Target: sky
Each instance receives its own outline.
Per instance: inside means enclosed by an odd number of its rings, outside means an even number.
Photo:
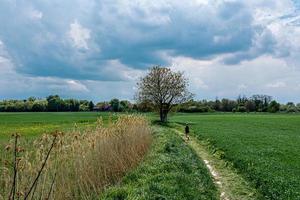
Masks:
[[[182,71],[189,80],[189,90],[195,94],[195,99],[235,98],[240,95],[266,94],[283,103],[290,101],[300,102],[300,0],[191,0],[187,1],[177,0],[88,0],[0,0],[0,99],[23,99],[30,96],[45,97],[51,94],[58,94],[64,98],[76,98],[92,100],[97,102],[114,98],[133,100],[136,89],[136,82],[154,65],[167,66],[176,71]]]

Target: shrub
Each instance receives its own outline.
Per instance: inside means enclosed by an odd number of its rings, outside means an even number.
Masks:
[[[89,111],[89,106],[87,105],[81,104],[79,107],[79,111]]]
[[[274,100],[273,101],[272,100],[268,106],[268,112],[275,113],[279,111],[280,109],[280,104],[278,103]]]
[[[237,111],[238,112],[246,112],[247,110],[245,106],[238,106]]]
[[[286,112],[290,113],[294,113],[298,112],[298,110],[295,106],[291,106],[287,108]]]
[[[41,100],[42,101],[35,101],[32,106],[32,111],[35,112],[42,112],[47,110],[47,103],[49,102],[45,101]]]

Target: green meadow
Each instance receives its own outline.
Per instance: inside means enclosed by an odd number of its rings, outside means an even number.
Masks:
[[[43,133],[48,133],[55,130],[66,131],[74,127],[74,126],[85,127],[92,126],[94,122],[96,122],[97,118],[101,117],[105,120],[109,118],[109,113],[89,112],[44,112],[38,113],[22,112],[20,113],[0,113],[0,140],[6,139],[10,137],[14,133],[18,133],[22,136],[29,137],[33,137],[39,135]]]

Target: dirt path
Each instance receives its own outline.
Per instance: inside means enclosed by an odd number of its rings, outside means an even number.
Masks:
[[[191,136],[189,141],[187,141],[183,133],[175,129],[172,129],[177,133],[183,138],[204,162],[209,170],[220,193],[220,200],[240,200],[257,199],[257,195],[256,190],[251,187],[244,178],[237,174],[236,170],[226,165],[225,161],[217,158],[207,150],[207,145],[203,144]]]

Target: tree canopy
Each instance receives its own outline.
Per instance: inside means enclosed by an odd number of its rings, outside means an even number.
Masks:
[[[170,68],[158,66],[155,66],[151,68],[146,76],[141,78],[141,79],[138,83],[138,89],[137,98],[139,102],[147,101],[153,104],[159,112],[160,116],[160,120],[163,122],[167,122],[167,115],[174,105],[182,103],[187,101],[192,98],[192,94],[187,90],[188,84],[188,80],[184,76],[183,72],[173,72]]]

